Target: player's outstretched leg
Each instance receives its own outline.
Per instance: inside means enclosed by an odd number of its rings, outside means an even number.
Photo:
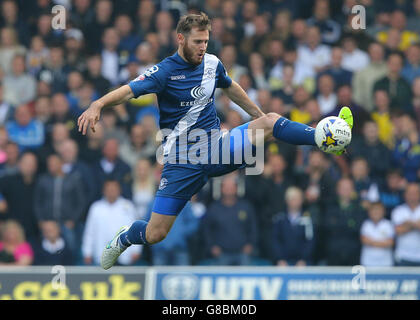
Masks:
[[[107,245],[104,249],[102,255],[101,260],[101,264],[102,268],[106,270],[112,267],[116,262],[119,256],[124,252],[127,247],[122,247],[124,246],[119,245],[119,239],[120,235],[129,230],[129,226],[123,226],[117,233],[114,237]]]
[[[172,215],[160,214],[153,212],[149,221],[149,222],[142,220],[135,221],[130,227],[126,226],[122,227],[112,240],[108,244],[103,251],[101,259],[101,267],[106,270],[112,267],[116,262],[119,257],[129,246],[137,244],[153,244],[161,241],[165,238],[172,226],[176,218],[176,215]]]
[[[315,139],[315,129],[304,124],[292,121],[275,113],[269,113],[262,117],[250,122],[248,128],[252,135],[250,140],[255,145],[257,142],[257,135],[253,134],[256,129],[264,129],[264,139],[268,138],[271,135],[278,139],[291,144],[298,145],[311,145],[316,146]],[[353,126],[353,117],[351,111],[348,107],[342,107],[338,116],[347,122],[352,129]],[[336,154],[341,154],[345,151],[341,151]]]

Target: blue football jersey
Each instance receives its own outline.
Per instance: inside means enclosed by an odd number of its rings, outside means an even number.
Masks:
[[[214,102],[214,93],[216,88],[226,88],[230,86],[232,82],[220,60],[214,55],[206,53],[200,65],[192,65],[181,58],[177,52],[149,69],[145,72],[129,83],[129,85],[135,97],[150,93],[155,93],[158,99],[160,120],[159,118],[160,129],[170,129],[171,133],[166,140],[164,150],[165,154],[181,134],[187,134],[194,129],[202,129],[208,132],[215,131],[211,129],[220,129],[220,120],[218,119]]]

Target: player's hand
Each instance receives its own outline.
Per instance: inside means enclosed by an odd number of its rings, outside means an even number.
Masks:
[[[99,121],[101,108],[95,104],[93,103],[92,103],[87,110],[83,112],[81,116],[78,118],[78,122],[79,132],[82,132],[83,136],[84,135],[86,134],[89,127],[89,125],[93,133],[94,131],[95,133],[95,126],[98,121]]]

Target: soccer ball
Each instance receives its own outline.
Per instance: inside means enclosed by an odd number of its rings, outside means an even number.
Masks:
[[[341,151],[350,144],[352,136],[351,129],[345,120],[335,116],[331,116],[323,119],[317,124],[315,131],[315,141],[318,147],[323,151],[327,153],[336,153],[337,151]]]

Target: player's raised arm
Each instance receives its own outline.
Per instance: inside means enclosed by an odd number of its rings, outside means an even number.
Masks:
[[[95,125],[99,120],[100,116],[100,112],[103,107],[118,105],[123,103],[134,97],[134,95],[129,85],[123,85],[91,103],[87,110],[83,112],[81,116],[78,118],[78,122],[79,132],[82,132],[83,135],[85,135],[89,126],[94,133],[95,131]]]
[[[231,85],[223,90],[226,95],[235,103],[243,109],[250,115],[255,119],[261,117],[265,115],[259,107],[254,103],[250,99],[246,93],[239,84],[234,81],[233,80]]]

